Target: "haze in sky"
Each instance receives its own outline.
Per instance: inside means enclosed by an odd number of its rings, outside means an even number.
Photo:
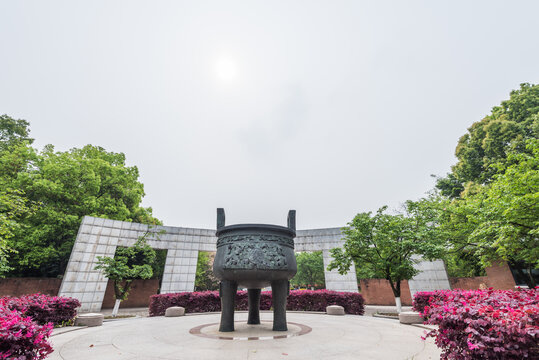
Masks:
[[[29,121],[36,148],[51,142],[59,151],[91,144],[125,154],[129,165],[138,166],[146,194],[144,202],[165,225],[215,228],[216,207],[225,207],[227,223],[254,222],[285,224],[288,209],[296,209],[299,229],[344,226],[358,212],[373,211],[385,204],[394,209],[407,199],[417,199],[433,188],[431,174],[445,175],[455,162],[454,151],[458,139],[472,123],[481,119],[523,82],[539,83],[539,31],[537,25],[539,1],[94,1],[6,1],[0,1],[0,113]]]

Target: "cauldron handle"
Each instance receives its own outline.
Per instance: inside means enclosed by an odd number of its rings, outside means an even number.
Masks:
[[[288,228],[294,231],[295,233],[296,229],[296,210],[289,210],[287,221]],[[223,216],[224,218],[224,214],[223,212]]]
[[[225,215],[224,208],[217,208],[217,229],[219,229],[225,226]]]

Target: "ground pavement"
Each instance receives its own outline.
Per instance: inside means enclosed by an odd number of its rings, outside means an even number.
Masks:
[[[220,315],[215,313],[174,317],[141,317],[104,322],[103,326],[69,331],[58,329],[50,339],[55,350],[48,359],[80,360],[91,359],[153,360],[162,359],[272,359],[337,359],[341,360],[352,359],[439,359],[440,352],[431,339],[424,341],[420,339],[425,330],[419,327],[401,324],[395,320],[353,315],[337,316],[296,312],[288,312],[289,331],[284,333],[271,331],[272,312],[261,313],[262,325],[249,327],[245,324],[247,316],[246,312],[236,312],[236,333],[219,333],[217,327]],[[233,337],[234,339],[218,339],[219,336]]]

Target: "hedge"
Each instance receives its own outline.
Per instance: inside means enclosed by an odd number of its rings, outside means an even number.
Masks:
[[[425,297],[428,303],[423,308],[423,314],[427,324],[438,325],[437,329],[431,331],[425,336],[434,338],[438,347],[442,349],[441,359],[457,359],[461,360],[476,359],[539,359],[539,288],[528,290],[480,290],[466,291],[462,290],[444,291],[437,291],[433,293],[418,293],[414,296],[415,308],[420,309],[425,303]]]
[[[414,296],[412,302],[412,309],[417,312],[424,313],[425,307],[429,305],[429,301],[434,302],[445,301],[445,292],[441,291],[426,291],[424,292],[417,292]]]
[[[0,359],[38,359],[36,360],[45,359],[53,350],[47,340],[51,333],[53,324],[39,325],[32,321],[31,317],[24,317],[18,311],[1,308],[0,311]]]
[[[12,310],[18,311],[25,316],[29,316],[38,324],[43,325],[49,323],[56,325],[60,325],[73,319],[77,314],[76,310],[81,304],[77,299],[66,297],[51,296],[40,294],[34,294],[17,297],[8,297],[0,298],[0,307],[6,308]]]
[[[364,315],[364,299],[359,293],[339,292],[324,290],[296,290],[290,292],[287,301],[287,309],[294,311],[320,311],[325,312],[328,305],[339,305],[344,307],[346,314]],[[167,308],[173,306],[180,306],[184,307],[187,313],[204,312],[216,312],[221,310],[221,305],[218,291],[207,291],[203,292],[188,292],[152,295],[150,299],[149,312],[150,316],[160,316],[164,315]],[[246,291],[238,291],[236,297],[236,310],[248,310],[248,297]],[[271,292],[261,292],[260,307],[261,310],[270,310],[272,305]]]
[[[14,359],[18,360],[45,359],[53,350],[48,342],[48,338],[51,334],[52,328],[56,325],[61,325],[73,319],[76,315],[76,308],[80,306],[80,302],[76,299],[61,297],[55,297],[39,294],[33,294],[20,297],[6,297],[0,298],[0,359]]]

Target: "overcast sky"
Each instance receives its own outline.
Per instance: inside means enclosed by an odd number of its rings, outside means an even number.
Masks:
[[[228,1],[0,1],[0,113],[28,120],[38,149],[51,142],[59,151],[91,144],[125,154],[129,165],[138,166],[146,193],[144,202],[165,225],[215,228],[216,207],[225,207],[227,223],[254,222],[285,224],[288,209],[296,209],[299,229],[344,226],[357,212],[372,211],[385,204],[395,208],[408,199],[417,199],[434,187],[430,174],[445,175],[455,161],[454,150],[459,137],[523,82],[539,83],[539,1]]]

